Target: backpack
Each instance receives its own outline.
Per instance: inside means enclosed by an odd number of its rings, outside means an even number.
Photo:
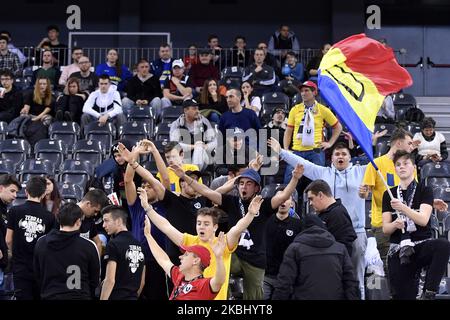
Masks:
[[[425,115],[421,109],[417,108],[411,108],[407,110],[404,117],[406,121],[411,122],[415,122],[420,123],[424,119]]]
[[[8,125],[6,129],[6,132],[9,137],[16,138],[25,138],[25,134],[24,131],[28,122],[31,120],[31,117],[26,115],[22,115],[12,120]]]

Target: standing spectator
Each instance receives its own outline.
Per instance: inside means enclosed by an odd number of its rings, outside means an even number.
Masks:
[[[103,226],[109,236],[115,236],[108,243],[106,247],[105,258],[107,262],[105,279],[103,283],[100,300],[137,300],[143,288],[145,281],[145,266],[144,261],[145,259],[143,250],[139,242],[134,238],[132,233],[126,228],[127,218],[127,213],[120,207],[111,205],[106,207],[102,210],[103,222]]]
[[[201,92],[205,81],[206,80],[211,78],[217,81],[219,78],[219,73],[217,68],[211,62],[212,56],[210,50],[206,49],[198,49],[199,59],[199,63],[193,65],[189,72],[191,82],[197,96]]]
[[[11,52],[8,48],[8,38],[5,36],[0,36],[0,70],[7,70],[12,71],[14,75],[19,76],[20,76],[22,71],[22,67],[20,63],[19,58],[15,53]]]
[[[219,123],[221,115],[229,109],[226,102],[226,97],[220,94],[218,90],[218,84],[217,80],[211,78],[204,81],[203,88],[201,91],[199,100],[200,104],[200,112],[203,116],[207,117],[209,121]]]
[[[184,57],[183,58],[183,62],[185,65],[186,70],[189,71],[193,65],[197,64],[198,62],[198,57],[197,46],[193,44],[192,44],[188,46],[188,55]]]
[[[7,212],[7,206],[9,205],[16,199],[17,193],[21,188],[20,183],[16,179],[14,175],[6,174],[0,175],[0,294],[7,289],[10,289],[5,286],[7,276],[4,272],[8,267],[8,248],[5,239],[7,231],[7,223],[8,219]]]
[[[135,105],[139,107],[149,105],[155,115],[159,118],[161,111],[161,102],[162,92],[158,77],[155,76],[149,72],[150,66],[147,60],[141,59],[137,65],[137,74],[128,81],[125,91],[127,93],[127,97],[123,98],[122,102],[124,114],[129,115],[130,111]]]
[[[54,178],[50,176],[46,176],[46,187],[45,196],[42,200],[41,203],[44,207],[45,208],[55,216],[55,218],[57,217],[61,206],[61,196],[58,187]]]
[[[81,56],[78,61],[80,71],[74,73],[69,76],[72,78],[78,78],[80,81],[80,91],[85,92],[89,94],[94,91],[98,88],[98,83],[99,79],[97,75],[93,72],[91,72],[91,62],[87,56]]]
[[[33,275],[33,254],[37,239],[48,233],[54,226],[55,221],[54,216],[41,205],[41,200],[45,197],[46,181],[43,177],[36,176],[31,178],[26,184],[27,200],[24,204],[12,207],[9,212],[9,218],[7,227],[6,240],[7,245],[12,254],[14,286],[17,291],[16,296],[18,300],[35,300],[39,299],[39,289]]]
[[[331,46],[331,45],[327,43],[322,46],[321,52],[316,56],[311,59],[308,63],[306,69],[307,76],[309,80],[317,82],[318,72],[319,67],[322,59],[325,54],[330,50]]]
[[[250,81],[244,81],[241,86],[242,97],[241,106],[248,109],[253,110],[256,114],[258,117],[262,106],[261,103],[261,98],[254,93],[254,88]]]
[[[213,59],[213,64],[221,70],[225,67],[221,65],[222,55],[222,48],[219,43],[219,39],[217,35],[213,34],[212,34],[208,36],[208,46],[211,51],[212,51]]]
[[[33,263],[35,276],[40,289],[40,297],[44,300],[93,300],[95,297],[95,291],[99,283],[100,277],[100,261],[98,252],[94,243],[80,236],[80,228],[83,218],[83,212],[75,203],[67,203],[61,209],[58,215],[60,226],[59,230],[53,229],[44,237],[39,238],[35,246]],[[77,281],[73,281],[74,276],[78,276]]]
[[[108,75],[104,74],[99,77],[99,89],[89,95],[89,97],[84,104],[83,109],[83,114],[81,118],[81,124],[82,128],[89,123],[93,121],[98,121],[100,125],[105,125],[107,121],[112,121],[116,126],[118,131],[122,123],[126,122],[126,118],[123,114],[120,96],[119,92],[113,87],[111,87],[111,81]]]
[[[281,24],[279,28],[271,37],[268,44],[268,50],[274,55],[281,61],[285,58],[286,52],[290,50],[296,52],[300,51],[300,46],[297,37],[294,32],[290,30],[289,26]]]
[[[151,70],[150,71],[154,76],[158,78],[160,83],[162,89],[166,81],[172,73],[173,64],[174,60],[172,57],[172,50],[169,44],[164,43],[160,45],[159,52],[159,59],[152,61],[150,66]],[[184,63],[183,66],[184,68]]]
[[[11,32],[4,30],[2,31],[0,31],[0,36],[6,36],[8,39],[8,47],[9,51],[17,55],[21,64],[24,65],[27,60],[27,59],[20,49],[16,48],[12,42]]]
[[[43,38],[36,48],[40,49],[44,47],[45,44],[49,46],[54,57],[54,63],[61,66],[67,64],[67,58],[66,60],[67,52],[67,45],[63,44],[59,42],[59,33],[60,31],[57,25],[51,25],[47,27],[47,37]]]
[[[83,55],[83,49],[79,47],[74,47],[72,50],[72,57],[73,63],[69,65],[62,67],[62,72],[58,82],[60,86],[65,86],[67,81],[72,73],[78,72],[80,71],[79,64],[79,60]]]
[[[265,270],[263,292],[264,290],[264,300],[271,300],[274,292],[281,263],[282,263],[285,251],[295,238],[300,231],[301,223],[298,218],[290,216],[290,212],[296,204],[293,199],[292,196],[279,206],[276,214],[270,216],[266,224],[266,234],[265,238],[266,242],[266,252],[267,264]],[[281,187],[277,189],[276,193],[281,192],[285,187]]]
[[[276,76],[273,68],[269,66],[264,63],[265,55],[264,50],[256,49],[254,53],[254,63],[247,67],[244,71],[242,79],[243,82],[248,81],[254,85],[255,95],[261,96],[265,93],[271,91],[274,84],[276,84]]]
[[[423,182],[417,183],[415,179],[415,162],[414,155],[400,149],[394,155],[395,170],[400,179],[399,185],[390,189],[393,199],[386,190],[383,195],[382,206],[383,232],[390,237],[390,245],[388,253],[388,263],[389,277],[393,300],[415,300],[417,295],[417,275],[425,268],[426,276],[421,299],[426,300],[433,300],[438,292],[440,282],[446,271],[450,254],[450,245],[447,239],[442,238],[432,239],[430,218],[433,210],[433,191],[430,186],[426,186]]]
[[[19,115],[19,111],[23,105],[23,96],[22,92],[17,89],[14,85],[14,76],[12,72],[8,70],[6,70],[0,73],[0,79],[2,88],[0,90],[0,121],[4,121],[8,123]]]
[[[292,51],[288,51],[286,55],[285,63],[282,69],[282,73],[284,77],[286,80],[303,82],[304,78],[304,68],[302,63],[298,62],[296,53]]]
[[[287,249],[282,262],[276,284],[273,300],[359,300],[359,295],[358,284],[356,280],[350,258],[344,245],[336,241],[331,233],[327,231],[323,222],[316,216],[308,213],[301,223],[301,231]]]
[[[126,83],[129,79],[133,76],[129,69],[125,65],[120,62],[117,50],[111,49],[107,52],[106,62],[99,65],[95,67],[95,72],[99,77],[102,75],[108,75],[110,79],[112,84],[116,85],[118,91],[124,91]]]
[[[162,108],[169,107],[173,105],[181,105],[184,100],[192,98],[192,84],[190,76],[184,74],[184,65],[183,60],[179,59],[173,61],[172,68],[172,75],[168,77],[165,81],[163,88]]]
[[[352,226],[352,222],[346,209],[341,203],[340,199],[335,199],[327,182],[321,179],[318,179],[314,181],[306,188],[305,193],[307,193],[308,200],[310,204],[314,209],[318,215],[324,222],[328,230],[335,238],[339,242],[345,245],[348,251],[350,257],[351,257],[353,248],[353,242],[357,237],[355,232]]]
[[[442,133],[435,131],[435,127],[436,123],[434,119],[430,117],[423,118],[421,125],[421,132],[415,134],[412,141],[420,141],[418,148],[418,153],[419,167],[421,167],[426,163],[431,161],[436,163],[442,161],[446,160],[448,157],[448,153],[445,138]]]
[[[69,78],[66,84],[62,95],[58,96],[56,103],[56,110],[55,117],[57,121],[74,121],[80,124],[83,106],[88,95],[88,92],[81,92],[80,87],[80,83],[78,78],[72,77],[74,78]]]
[[[246,50],[246,41],[245,37],[241,36],[236,36],[235,38],[235,42],[233,47],[228,53],[226,66],[228,67],[235,66],[244,68],[247,67],[250,63],[251,59],[251,55],[250,50]]]
[[[27,123],[27,125],[24,131],[25,136],[32,146],[38,141],[47,137],[48,126],[50,125],[52,118],[50,114],[54,112],[55,108],[55,100],[52,94],[50,80],[47,78],[38,78],[33,91],[24,96],[24,105],[20,112],[20,115],[28,115],[31,117],[31,121]]]
[[[41,78],[48,78],[50,81],[53,89],[56,89],[58,86],[58,80],[61,74],[60,70],[54,64],[53,53],[49,50],[44,50],[42,54],[42,66],[33,72],[33,84],[36,84],[36,79]]]
[[[183,101],[183,114],[170,125],[170,141],[177,141],[183,149],[184,154],[188,154],[192,164],[199,166],[200,171],[205,169],[210,164],[211,160],[209,156],[216,147],[217,143],[215,131],[208,120],[199,113],[198,103],[192,99]]]

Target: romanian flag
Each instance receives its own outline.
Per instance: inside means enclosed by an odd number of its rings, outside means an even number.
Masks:
[[[319,69],[318,85],[321,95],[338,116],[352,134],[373,164],[372,139],[375,119],[386,95],[397,92],[402,88],[412,85],[412,80],[408,72],[397,63],[392,49],[387,47],[375,40],[369,38],[364,34],[358,34],[347,38],[335,44],[322,59]]]

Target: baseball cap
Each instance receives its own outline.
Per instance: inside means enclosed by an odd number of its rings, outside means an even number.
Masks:
[[[312,89],[317,92],[318,90],[318,88],[316,84],[312,81],[309,80],[304,82],[300,85],[299,89],[304,88],[302,87],[307,87]]]
[[[256,184],[261,185],[261,179],[259,174],[254,169],[248,168],[250,169],[247,169],[241,174],[239,179],[236,182],[238,183],[241,178],[247,178],[254,181]]]
[[[190,107],[192,107],[199,106],[198,102],[196,100],[192,99],[188,99],[184,100],[182,104],[183,108]]]
[[[286,116],[287,112],[287,111],[285,107],[283,106],[279,106],[277,107],[273,110],[271,115],[273,116],[275,114],[279,111],[282,111]]]
[[[243,138],[244,136],[244,131],[241,129],[237,127],[236,127],[233,132],[231,136],[228,137],[233,138]]]
[[[176,59],[178,60],[174,60],[172,64],[172,68],[178,67],[180,68],[184,68],[184,64],[182,60],[180,59]]]
[[[204,268],[208,267],[210,264],[210,258],[211,260],[210,254],[207,248],[204,247],[199,245],[187,246],[181,245],[180,248],[184,251],[191,252],[195,254],[199,257]]]

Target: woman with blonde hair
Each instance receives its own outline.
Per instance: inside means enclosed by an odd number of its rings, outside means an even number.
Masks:
[[[55,117],[57,121],[74,121],[80,123],[81,116],[84,103],[88,96],[88,94],[80,91],[80,82],[78,78],[69,78],[65,86],[63,93],[57,98],[56,103],[56,112]]]

